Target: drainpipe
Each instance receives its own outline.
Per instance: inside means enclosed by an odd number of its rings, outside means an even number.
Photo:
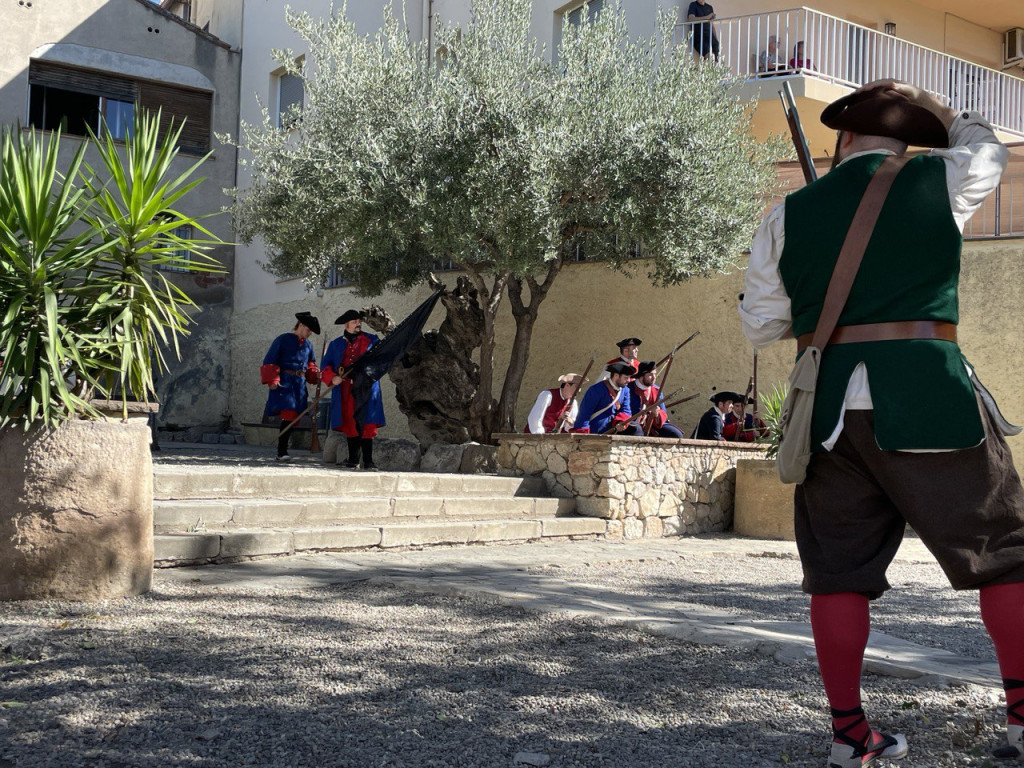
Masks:
[[[425,0],[426,16],[426,49],[427,63],[429,67],[432,60],[432,46],[433,10],[434,0]]]

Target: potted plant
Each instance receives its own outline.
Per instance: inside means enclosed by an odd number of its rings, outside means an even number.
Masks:
[[[788,386],[775,385],[769,392],[759,398],[759,414],[767,428],[767,434],[762,440],[766,446],[764,457],[738,460],[736,470],[736,492],[733,527],[736,533],[759,538],[791,540],[795,539],[793,511],[793,488],[780,482],[775,465],[775,458],[781,437],[780,417]]]
[[[147,417],[154,406],[129,402],[155,400],[154,372],[164,369],[166,351],[177,352],[177,337],[186,333],[195,304],[160,271],[160,267],[207,271],[219,268],[207,251],[219,241],[193,218],[177,210],[181,201],[201,180],[195,174],[205,157],[182,172],[175,161],[181,127],[168,126],[163,137],[160,116],[139,113],[123,143],[102,126],[99,134],[80,141],[67,164],[62,163],[62,136],[7,127],[0,135],[0,493],[6,501],[0,510],[0,599],[46,598],[95,599],[144,592],[149,588],[153,561],[152,478]],[[203,237],[182,236],[185,226]]]

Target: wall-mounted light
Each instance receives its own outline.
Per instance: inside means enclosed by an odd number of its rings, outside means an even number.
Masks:
[[[889,35],[896,35],[896,24],[893,22],[886,22],[884,26],[885,33]]]

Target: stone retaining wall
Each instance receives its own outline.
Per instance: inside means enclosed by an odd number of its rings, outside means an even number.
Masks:
[[[760,457],[764,451],[762,446],[686,439],[678,440],[616,436],[563,434],[553,435],[503,434],[494,436],[500,441],[497,459],[500,474],[542,476],[551,495],[575,498],[577,513],[609,520],[609,534],[633,538],[704,533],[729,529],[733,519],[736,459]]]

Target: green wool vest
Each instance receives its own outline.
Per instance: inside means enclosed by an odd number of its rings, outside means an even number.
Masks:
[[[892,340],[827,346],[823,352],[812,420],[812,446],[818,451],[837,425],[849,380],[858,363],[865,363],[874,409],[876,442],[882,450],[931,449],[959,449],[976,445],[985,437],[977,400],[957,344],[938,340]],[[943,159],[921,155],[909,161],[894,182],[870,240],[838,325],[923,320],[958,322],[958,286],[962,238],[951,213]],[[785,243],[778,267],[791,304],[794,335],[814,332],[841,247],[869,180],[887,155],[870,154],[847,161],[814,183],[787,196],[785,203]]]

